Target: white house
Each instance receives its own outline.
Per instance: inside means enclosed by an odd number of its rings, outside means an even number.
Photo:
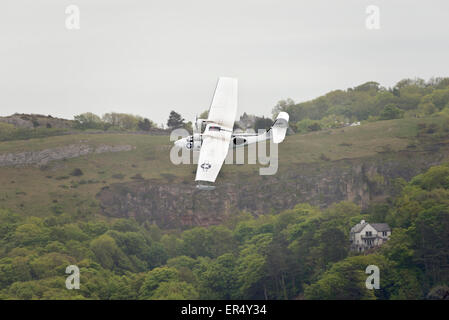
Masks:
[[[351,228],[350,234],[351,250],[359,252],[362,252],[368,249],[380,246],[386,241],[388,240],[391,234],[391,229],[387,223],[368,223],[364,220],[360,220],[362,221]]]

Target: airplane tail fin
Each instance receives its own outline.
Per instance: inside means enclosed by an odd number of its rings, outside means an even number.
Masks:
[[[273,124],[272,128],[269,130],[272,132],[272,136],[273,142],[277,144],[282,142],[284,140],[288,126],[289,117],[288,113],[284,112],[280,112],[275,121]]]

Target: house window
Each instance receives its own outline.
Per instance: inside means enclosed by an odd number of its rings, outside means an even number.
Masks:
[[[382,234],[385,238],[387,236],[387,232],[385,231],[383,231]]]
[[[370,231],[366,231],[366,236],[372,236],[372,232]]]

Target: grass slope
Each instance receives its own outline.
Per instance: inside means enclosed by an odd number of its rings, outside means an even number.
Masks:
[[[138,179],[159,179],[166,182],[193,184],[195,165],[173,165],[169,159],[169,152],[172,145],[167,136],[156,136],[137,134],[88,134],[68,135],[17,141],[0,142],[0,153],[10,153],[51,148],[72,144],[106,145],[132,145],[137,147],[131,151],[88,155],[76,158],[52,162],[42,167],[31,166],[25,167],[0,167],[0,208],[7,208],[24,215],[43,216],[52,213],[64,212],[85,217],[96,214],[100,206],[94,196],[104,187],[112,183],[131,181]],[[423,137],[418,138],[420,127],[434,123],[443,126],[445,120],[440,118],[428,118],[426,119],[404,119],[374,122],[355,127],[322,131],[301,135],[288,136],[279,147],[279,171],[293,170],[295,164],[360,158],[372,156],[382,152],[396,152],[426,141]],[[257,181],[259,165],[255,165],[224,165],[218,184],[232,181],[243,175],[249,177],[248,184],[252,180]],[[444,135],[436,133],[425,138],[430,141],[441,139]],[[80,168],[83,173],[82,177],[69,175],[75,168]]]

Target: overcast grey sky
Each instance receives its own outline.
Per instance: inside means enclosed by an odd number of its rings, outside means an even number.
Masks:
[[[173,108],[189,120],[209,106],[218,76],[233,76],[239,79],[239,115],[244,112],[268,116],[278,100],[290,97],[297,101],[305,101],[335,89],[344,89],[372,80],[390,87],[403,78],[449,76],[449,0],[414,1],[410,0],[367,1],[361,0],[321,1],[227,0],[155,1],[115,0],[0,0],[0,116],[16,112],[49,114],[72,119],[75,114],[90,111],[100,115],[111,111],[138,114],[160,123],[165,121]],[[67,30],[65,8],[72,3],[80,8],[80,30]],[[367,5],[377,5],[380,10],[380,30],[368,30],[365,26]]]

